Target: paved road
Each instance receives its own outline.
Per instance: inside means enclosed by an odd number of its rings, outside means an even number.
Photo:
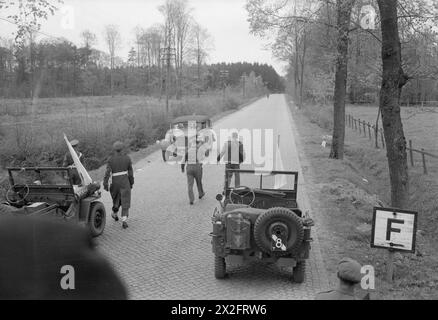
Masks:
[[[205,199],[196,202],[194,206],[189,206],[186,185],[186,176],[182,174],[179,166],[173,166],[163,163],[159,151],[136,164],[135,183],[129,228],[123,231],[120,224],[108,219],[105,233],[98,240],[99,249],[110,259],[125,281],[132,299],[312,299],[315,293],[327,288],[327,280],[316,235],[304,284],[293,284],[288,276],[275,268],[258,265],[231,268],[230,277],[225,280],[215,280],[213,272],[213,257],[209,234],[211,230],[211,217],[216,204],[215,196],[222,189],[224,166],[206,165],[204,169],[204,185],[207,195]],[[283,95],[271,95],[270,99],[261,99],[239,111],[215,123],[214,129],[219,135],[219,129],[229,128],[274,129],[274,138],[281,134],[280,147],[285,170],[301,171],[293,137],[296,131]],[[305,196],[303,179],[301,180],[298,198],[299,204],[307,210],[309,203]],[[105,193],[104,202],[108,211],[111,206],[109,195]]]

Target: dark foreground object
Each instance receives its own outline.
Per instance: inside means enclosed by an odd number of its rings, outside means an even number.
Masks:
[[[106,259],[97,252],[93,246],[92,238],[87,230],[76,225],[64,221],[41,217],[29,217],[17,215],[2,215],[0,226],[0,300],[9,299],[63,299],[127,299],[127,292],[121,280]],[[69,285],[70,289],[65,289],[65,282]]]

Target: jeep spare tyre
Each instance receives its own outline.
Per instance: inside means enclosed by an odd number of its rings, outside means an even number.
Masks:
[[[258,217],[254,226],[254,237],[256,244],[263,252],[280,256],[282,256],[297,252],[301,245],[304,237],[304,230],[301,218],[292,211],[286,208],[279,207],[269,209]],[[273,250],[273,245],[274,243],[279,245],[277,250]]]

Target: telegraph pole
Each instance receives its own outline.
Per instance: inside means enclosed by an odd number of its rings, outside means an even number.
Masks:
[[[220,78],[223,90],[223,96],[225,100],[225,96],[226,82],[228,80],[229,76],[229,71],[224,69],[219,71],[219,78]]]
[[[161,60],[165,62],[166,66],[166,78],[165,82],[166,100],[166,115],[169,115],[169,106],[170,86],[170,75],[171,63],[172,57],[174,57],[176,53],[175,52],[175,48],[170,47],[170,40],[169,43],[167,47],[161,49]]]
[[[245,73],[241,76],[242,81],[243,91],[243,98],[245,98],[246,94],[246,79],[247,77]]]

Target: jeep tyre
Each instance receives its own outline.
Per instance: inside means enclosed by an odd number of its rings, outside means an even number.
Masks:
[[[226,274],[226,267],[225,258],[215,255],[214,264],[215,279],[221,279],[225,278]]]
[[[269,234],[270,226],[275,223],[281,223],[288,227],[288,238],[285,252],[276,251],[274,254],[277,256],[282,256],[296,253],[299,249],[304,238],[304,230],[301,218],[292,211],[286,208],[277,207],[269,209],[258,217],[254,226],[254,238],[257,246],[266,253],[273,254],[271,246],[272,244],[271,234]]]
[[[305,279],[305,277],[306,261],[305,260],[297,262],[297,264],[293,269],[293,273],[292,278],[293,282],[298,283],[303,283]]]
[[[104,205],[100,202],[95,202],[91,204],[89,218],[89,227],[92,237],[96,237],[100,236],[103,232],[105,227],[106,221],[106,214]]]

